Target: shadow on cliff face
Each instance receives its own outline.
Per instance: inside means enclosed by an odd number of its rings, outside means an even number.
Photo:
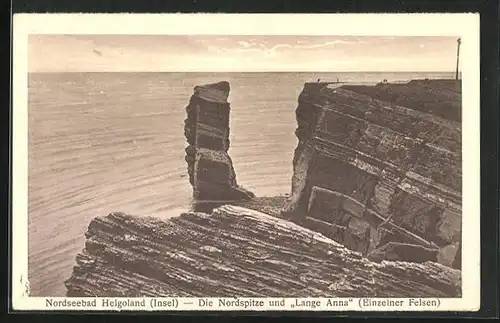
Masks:
[[[327,236],[375,261],[387,259],[417,262],[433,261],[460,269],[461,223],[461,178],[461,83],[454,80],[416,80],[401,84],[388,83],[371,86],[344,85],[331,87],[328,83],[307,83],[300,95],[296,113],[298,126],[295,134],[299,141],[293,161],[292,195],[283,210],[293,221]]]
[[[210,214],[216,208],[223,205],[219,202],[209,202],[197,201],[193,201],[192,206],[192,210],[195,212],[201,212]]]

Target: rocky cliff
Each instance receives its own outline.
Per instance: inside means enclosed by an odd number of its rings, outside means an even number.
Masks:
[[[325,83],[306,83],[296,110],[298,125],[296,132],[299,141],[293,160],[294,171],[291,194],[287,197],[256,198],[253,194],[239,187],[229,154],[229,84],[225,82],[196,87],[186,110],[185,133],[189,145],[186,150],[189,178],[196,202],[214,202],[221,206],[212,211],[213,205],[165,221],[116,213],[94,219],[89,225],[85,249],[78,255],[72,275],[66,282],[68,296],[271,296],[294,297],[323,296],[336,297],[457,297],[461,295],[461,271],[450,267],[460,268],[461,220],[461,164],[460,83],[453,81],[431,81],[424,80],[401,84],[380,84],[376,86],[336,85]]]
[[[314,231],[302,227],[285,220],[243,207],[226,205],[216,209],[212,214],[200,213],[187,213],[167,221],[116,213],[93,219],[86,234],[87,239],[84,251],[77,256],[77,262],[72,275],[66,282],[68,296],[131,296],[255,297],[277,296],[286,297],[368,297],[372,296],[409,297],[455,297],[461,295],[461,272],[433,262],[418,263],[400,262],[389,262],[375,263]]]
[[[229,138],[229,125],[230,105],[227,100],[229,95],[230,87],[229,82],[219,82],[219,83],[196,86],[194,92],[186,109],[187,115],[185,122],[185,136],[189,146],[185,149],[188,166],[189,181],[193,187],[193,198],[201,204],[204,202],[208,203],[227,202],[254,198],[252,193],[238,186],[234,169],[228,151],[230,143]]]
[[[296,111],[298,126],[296,133],[299,141],[293,160],[292,194],[283,211],[285,215],[307,227],[316,229],[335,240],[374,259],[401,259],[415,261],[436,260],[459,268],[461,231],[461,90],[460,80],[419,80],[403,84],[379,84],[375,86],[347,85],[342,86],[326,83],[307,83],[300,95]]]

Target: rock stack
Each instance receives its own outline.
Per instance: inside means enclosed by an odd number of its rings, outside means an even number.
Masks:
[[[296,111],[298,126],[296,133],[299,140],[293,160],[294,170],[291,195],[284,208],[283,214],[338,241],[348,247],[376,260],[386,259],[416,261],[437,260],[447,265],[458,264],[454,259],[460,254],[461,226],[461,102],[460,81],[446,80],[424,80],[401,84],[380,84],[376,86],[337,86],[327,83],[307,83],[301,93]]]
[[[185,135],[189,145],[186,149],[186,158],[190,183],[193,187],[193,198],[199,203],[205,202],[209,203],[226,202],[237,200],[247,200],[255,197],[252,193],[238,186],[234,169],[228,151],[230,143],[229,138],[229,125],[230,105],[227,100],[229,95],[230,87],[228,82],[220,82],[195,87],[189,104],[186,108],[187,116],[185,123]]]

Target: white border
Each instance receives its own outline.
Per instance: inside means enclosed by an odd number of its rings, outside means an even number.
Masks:
[[[479,14],[473,14],[190,14],[15,14],[13,22],[13,153],[12,218],[13,222],[12,267],[12,297],[14,310],[26,309],[47,310],[45,303],[46,298],[30,297],[23,294],[26,289],[28,270],[28,207],[27,190],[28,186],[27,103],[27,35],[32,34],[126,34],[161,35],[165,34],[230,35],[293,35],[408,36],[454,36],[462,38],[461,50],[463,89],[463,142],[463,179],[462,268],[463,297],[459,299],[441,299],[439,308],[426,310],[455,311],[468,311],[479,310],[480,304],[480,166],[479,77]],[[406,306],[396,310],[413,310]],[[185,310],[195,309],[186,306]]]

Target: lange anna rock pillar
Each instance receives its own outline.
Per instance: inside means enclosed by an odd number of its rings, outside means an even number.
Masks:
[[[186,149],[186,157],[190,182],[193,187],[193,196],[196,202],[220,202],[252,199],[254,194],[238,186],[234,169],[228,151],[230,143],[229,138],[229,128],[230,106],[227,100],[229,95],[230,87],[228,82],[223,81],[218,83],[196,86],[186,109],[187,115],[185,122],[185,135],[189,145]]]

